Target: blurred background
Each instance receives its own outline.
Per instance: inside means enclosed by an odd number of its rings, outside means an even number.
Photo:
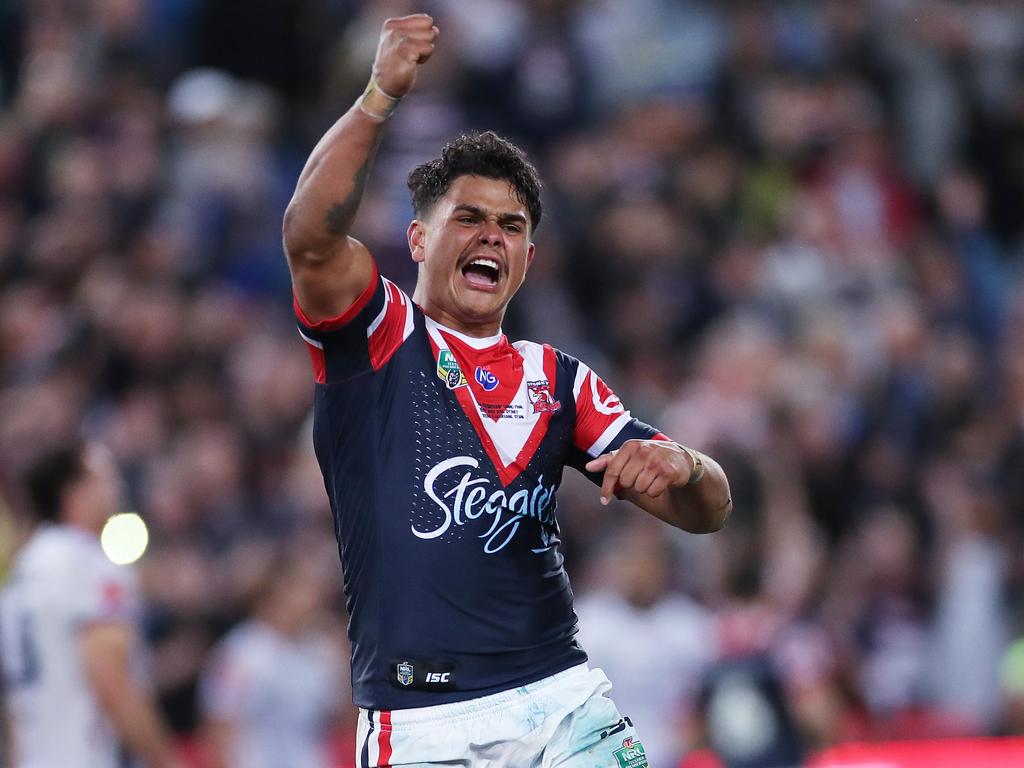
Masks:
[[[341,581],[329,509],[308,436],[313,378],[294,325],[280,231],[282,215],[308,151],[365,86],[382,18],[427,9],[443,31],[439,47],[392,122],[357,220],[356,234],[373,249],[383,272],[411,293],[415,275],[403,234],[412,215],[404,182],[408,170],[466,128],[495,129],[527,147],[546,183],[536,261],[505,322],[508,336],[549,342],[593,365],[637,416],[722,461],[731,480],[736,509],[724,532],[700,538],[652,524],[628,505],[599,506],[595,487],[567,474],[558,507],[585,647],[613,680],[618,707],[636,721],[653,765],[781,766],[842,742],[1024,733],[1024,530],[1024,3],[1019,0],[473,0],[248,0],[0,0],[0,564],[9,559],[25,522],[17,475],[40,449],[80,433],[111,446],[126,477],[126,502],[149,526],[150,548],[137,563],[147,600],[145,624],[154,684],[185,750],[202,765],[202,721],[226,696],[216,683],[215,643],[265,601],[268,568],[286,558],[303,560],[301,614],[344,656]],[[340,661],[331,731],[339,766],[351,762],[354,719]]]

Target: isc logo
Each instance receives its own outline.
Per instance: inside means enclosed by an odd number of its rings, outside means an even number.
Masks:
[[[429,672],[426,676],[425,683],[448,683],[450,680],[450,672]]]

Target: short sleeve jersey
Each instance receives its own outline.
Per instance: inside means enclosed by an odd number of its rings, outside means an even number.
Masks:
[[[566,464],[584,472],[584,463],[632,438],[663,438],[655,429],[634,419],[604,382],[583,363],[551,347],[527,341],[511,343],[502,334],[479,340],[433,322],[401,289],[375,272],[371,284],[341,317],[312,323],[295,302],[300,332],[308,347],[315,376],[314,444],[333,511],[349,611],[354,701],[360,707],[383,710],[427,706],[479,697],[538,680],[587,660],[575,639],[577,624],[561,549],[555,497]]]
[[[108,766],[112,768],[121,764],[120,746],[85,677],[80,648],[81,629],[93,623],[136,621],[140,605],[138,586],[132,568],[113,564],[106,558],[96,537],[68,526],[44,525],[32,537],[18,556],[0,597],[0,652],[4,682],[19,760],[15,765]]]
[[[344,686],[344,679],[339,673],[340,655],[326,638],[315,633],[306,633],[293,637],[285,636],[258,620],[249,620],[234,628],[216,647],[201,681],[201,703],[206,716],[233,724],[236,733],[226,765],[248,768],[273,768],[280,765],[295,768],[326,768],[331,765],[327,747],[327,734]]]

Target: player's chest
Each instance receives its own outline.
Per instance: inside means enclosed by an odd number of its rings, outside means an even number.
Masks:
[[[502,487],[510,485],[528,468],[531,475],[560,473],[571,434],[571,405],[560,391],[559,371],[553,350],[537,345],[520,346],[499,345],[480,351],[458,346],[442,334],[432,334],[421,352],[419,364],[415,366],[411,396],[413,437],[432,458],[440,461],[461,456],[478,457],[495,472]]]

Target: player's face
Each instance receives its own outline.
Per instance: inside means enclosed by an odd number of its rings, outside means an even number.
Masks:
[[[71,490],[72,496],[71,501],[75,516],[80,523],[93,530],[100,531],[107,519],[117,511],[121,489],[121,478],[113,455],[103,446],[94,444],[87,446],[83,459],[83,474]]]
[[[508,302],[521,285],[534,254],[534,247],[530,240],[530,222],[525,205],[517,199],[514,188],[506,181],[471,175],[457,177],[426,218],[411,223],[408,234],[412,258],[421,264],[415,298],[429,316],[443,324],[465,332],[489,335],[497,331]]]

